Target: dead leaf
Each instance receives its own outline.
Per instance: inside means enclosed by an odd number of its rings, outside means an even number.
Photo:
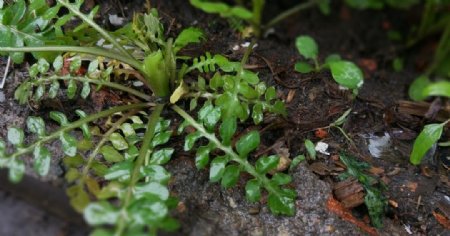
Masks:
[[[434,211],[433,210],[433,215],[438,222],[444,227],[445,227],[445,228],[450,230],[450,220],[441,214]]]

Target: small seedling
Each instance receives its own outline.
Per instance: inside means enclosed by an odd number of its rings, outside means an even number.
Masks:
[[[296,40],[296,47],[298,51],[307,61],[297,62],[295,65],[295,70],[302,73],[318,72],[325,69],[330,69],[333,79],[340,85],[348,89],[352,89],[354,94],[357,94],[359,87],[360,89],[364,82],[363,74],[359,67],[350,61],[344,60],[338,55],[332,54],[327,57],[324,64],[320,64],[319,59],[319,53],[318,46],[316,42],[312,37],[308,36],[299,36]]]

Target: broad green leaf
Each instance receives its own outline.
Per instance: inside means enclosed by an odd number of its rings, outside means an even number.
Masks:
[[[252,118],[254,122],[256,125],[262,122],[264,117],[263,112],[263,107],[261,103],[258,103],[253,106]]]
[[[275,155],[273,155],[266,157],[262,157],[257,160],[255,165],[256,169],[256,171],[262,174],[265,174],[271,170],[277,167],[278,164],[280,159],[279,157]]]
[[[102,201],[98,202],[90,203],[85,209],[83,214],[86,221],[87,222],[91,225],[98,225],[107,224],[111,225],[115,224],[118,220],[120,216],[120,212],[112,205],[109,202],[105,201]]]
[[[90,198],[87,192],[85,191],[84,186],[80,185],[74,185],[66,189],[66,192],[70,199],[71,206],[78,212],[82,213],[86,207],[87,207],[90,202]]]
[[[300,36],[296,38],[296,47],[300,54],[307,59],[313,59],[315,60],[318,56],[318,46],[314,39],[312,37],[308,36]]]
[[[71,79],[70,79],[68,83],[67,91],[67,95],[69,99],[73,99],[75,97],[77,90],[77,85],[75,80]]]
[[[190,100],[189,111],[191,111],[195,110],[195,109],[197,106],[198,105],[197,98],[193,98]]]
[[[235,133],[237,128],[237,123],[236,118],[231,117],[229,118],[224,120],[220,126],[219,130],[220,136],[222,139],[223,144],[228,145],[232,144],[231,143],[231,140]]]
[[[221,111],[220,107],[215,107],[211,104],[206,102],[205,106],[200,109],[198,113],[198,117],[203,123],[208,130],[213,130],[215,125],[220,119],[221,115]]]
[[[153,137],[151,144],[151,147],[155,147],[159,145],[162,145],[168,142],[169,141],[172,134],[172,131],[166,131],[158,133]]]
[[[27,119],[27,127],[29,131],[36,134],[40,137],[42,137],[46,135],[45,132],[45,125],[44,120],[40,117],[29,116]]]
[[[37,173],[42,176],[44,176],[48,174],[50,167],[51,159],[51,155],[49,150],[45,147],[39,145],[35,147],[34,152],[34,168]]]
[[[239,85],[238,90],[240,94],[242,94],[245,98],[250,99],[254,99],[258,97],[258,93],[250,86],[245,82],[241,82]]]
[[[120,127],[120,128],[125,136],[125,137],[132,136],[136,135],[136,133],[133,127],[130,123],[123,123]]]
[[[285,105],[283,102],[278,100],[278,101],[275,102],[275,103],[272,107],[270,111],[283,116],[287,116],[287,113]]]
[[[156,197],[163,201],[169,199],[169,192],[166,186],[156,182],[149,182],[136,186],[135,189],[135,196],[138,198],[147,195],[154,197]]]
[[[295,202],[292,198],[279,194],[270,193],[268,197],[268,204],[270,209],[273,214],[278,215],[282,215],[293,216],[295,213]]]
[[[61,133],[60,137],[59,137],[62,144],[63,152],[68,156],[73,157],[76,155],[77,151],[77,141],[74,137],[69,134],[64,132],[65,133]]]
[[[134,166],[132,162],[130,161],[124,161],[115,164],[109,168],[104,176],[105,179],[108,180],[112,180],[116,179],[123,180],[128,180],[130,177],[132,169]]]
[[[57,96],[60,86],[59,82],[56,80],[52,82],[48,91],[48,94],[49,98],[53,99]]]
[[[55,71],[56,72],[60,72],[64,65],[64,61],[63,57],[59,55],[60,56],[57,56],[53,62],[53,67]]]
[[[258,84],[260,82],[259,78],[257,74],[251,71],[247,70],[242,70],[239,75],[243,80],[249,84],[254,85]]]
[[[246,197],[248,201],[252,202],[256,202],[260,200],[261,196],[261,190],[259,181],[256,179],[252,179],[247,182],[245,187]]]
[[[85,163],[85,162],[82,156],[81,155],[77,155],[73,157],[65,157],[63,160],[64,165],[68,167],[78,168],[79,167]]]
[[[239,178],[240,174],[240,169],[238,165],[229,165],[226,167],[221,180],[221,185],[226,188],[232,187],[235,186]]]
[[[270,181],[272,184],[279,185],[284,185],[288,184],[292,181],[292,177],[289,175],[282,173],[275,173]]]
[[[450,98],[450,82],[448,81],[439,81],[430,84],[424,88],[423,93],[423,95],[427,97],[432,96],[440,96]]]
[[[80,94],[83,99],[86,99],[89,95],[91,91],[91,88],[89,83],[88,82],[84,82],[83,85],[82,89]]]
[[[212,160],[211,163],[209,175],[209,178],[211,182],[218,182],[222,177],[225,171],[225,167],[228,162],[228,158],[225,156],[220,156],[222,157],[217,157]]]
[[[445,123],[441,123],[443,124],[432,124],[426,125],[422,131],[416,139],[414,143],[413,148],[411,155],[410,160],[412,164],[416,165],[420,164],[420,163],[422,159],[425,155],[428,150],[439,140],[442,134]]]
[[[309,139],[305,139],[304,144],[309,156],[312,160],[315,160],[316,158],[316,152],[314,143],[310,140]]]
[[[266,90],[265,97],[266,101],[268,101],[268,102],[276,98],[277,96],[276,91],[274,87],[270,87]]]
[[[94,73],[98,70],[99,62],[96,58],[95,60],[92,60],[89,64],[88,69],[87,71],[89,75],[93,74]]]
[[[89,128],[88,123],[85,123],[81,125],[80,128],[82,130],[84,138],[90,140],[92,136]],[[78,109],[74,111],[80,118],[84,118],[88,116],[87,115],[83,110]]]
[[[37,88],[35,90],[34,95],[33,97],[35,101],[40,101],[43,96],[45,92],[45,85],[43,84],[39,84]]]
[[[16,146],[20,146],[23,144],[24,138],[24,133],[22,129],[16,127],[12,127],[8,129],[8,131],[7,138],[10,143]]]
[[[209,156],[210,148],[207,146],[202,146],[200,147],[199,147],[196,153],[195,162],[197,169],[203,169],[208,164],[209,160]]]
[[[304,62],[297,62],[295,65],[295,71],[302,73],[309,73],[313,71],[314,69],[314,67],[308,63]]]
[[[200,132],[199,131],[195,131],[195,132],[189,134],[185,137],[184,150],[184,151],[188,151],[192,149],[196,141],[202,136]]]
[[[51,110],[50,115],[49,113],[50,118],[59,123],[60,126],[65,126],[69,123],[67,118],[65,114],[60,112],[52,111]]]
[[[264,95],[265,92],[267,88],[266,84],[263,82],[258,83],[255,87],[255,89],[260,96]]]
[[[76,180],[81,176],[78,170],[74,168],[69,168],[66,172],[64,177],[68,183],[72,183]]]
[[[154,182],[160,183],[166,185],[167,185],[171,176],[169,172],[161,166],[159,165],[148,165],[141,168],[141,175],[149,179],[149,181]]]
[[[339,84],[347,88],[352,89],[356,89],[360,88],[363,84],[364,83],[363,79],[363,74],[359,67],[352,62],[348,61],[342,61],[344,60],[340,61],[332,62],[329,64],[333,79]]]
[[[119,162],[124,160],[124,159],[123,155],[116,150],[116,149],[111,146],[107,145],[101,147],[100,152],[103,156],[108,162]]]
[[[330,63],[340,61],[342,60],[341,56],[338,54],[331,54],[327,56],[325,60],[325,64],[329,65]]]
[[[115,149],[121,151],[126,149],[130,146],[128,144],[121,134],[117,133],[113,133],[109,138],[109,140],[112,144]]]
[[[239,154],[241,158],[245,158],[250,152],[254,150],[259,146],[260,142],[260,136],[258,131],[250,131],[239,139],[236,144],[236,149]]]
[[[415,101],[420,101],[425,99],[426,97],[425,93],[424,95],[424,90],[431,82],[428,78],[427,76],[421,76],[414,80],[414,82],[410,85],[408,93],[410,98]]]
[[[81,66],[81,57],[77,56],[70,58],[70,62],[69,66],[70,72],[77,72],[78,68],[79,70]]]
[[[9,167],[8,165],[9,170],[8,175],[9,180],[13,183],[17,183],[21,181],[25,172],[25,166],[24,162],[20,160],[14,159],[9,162]]]
[[[39,73],[43,74],[47,72],[50,66],[50,64],[43,58],[39,58],[37,64],[37,68],[39,72]]]
[[[174,149],[172,148],[165,148],[152,153],[151,158],[149,162],[149,164],[163,165],[167,163],[170,159],[174,151]]]

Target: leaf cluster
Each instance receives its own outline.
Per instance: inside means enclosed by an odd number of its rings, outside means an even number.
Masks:
[[[305,61],[295,63],[295,70],[301,73],[317,72],[325,69],[329,69],[334,80],[339,84],[344,87],[352,90],[356,94],[358,90],[363,84],[364,80],[362,71],[353,62],[341,59],[339,55],[335,54],[329,55],[325,60],[324,64],[320,64],[319,59],[319,53],[318,46],[316,42],[312,37],[304,35],[297,37],[296,42],[296,47],[299,53],[303,56],[307,61]],[[313,64],[309,63],[308,60],[313,62]]]

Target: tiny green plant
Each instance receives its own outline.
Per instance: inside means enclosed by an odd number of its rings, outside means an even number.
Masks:
[[[37,62],[28,69],[30,77],[16,89],[15,98],[21,104],[65,96],[69,99],[88,99],[93,92],[104,89],[113,89],[122,95],[133,99],[89,115],[80,109],[75,111],[76,116],[67,117],[64,113],[57,111],[50,112],[49,118],[61,128],[50,132],[43,117],[28,116],[26,127],[31,137],[25,140],[25,131],[18,127],[9,127],[6,142],[0,139],[0,168],[8,168],[10,181],[19,182],[25,173],[25,158],[32,153],[34,169],[39,175],[46,175],[49,171],[52,154],[47,146],[52,140],[59,140],[64,154],[63,161],[67,169],[65,177],[70,186],[67,190],[72,206],[84,215],[87,222],[94,227],[93,235],[154,235],[160,230],[175,230],[179,224],[170,216],[170,210],[176,206],[177,200],[171,196],[167,186],[171,175],[165,168],[176,151],[169,144],[175,129],[173,121],[162,116],[164,109],[169,108],[184,119],[176,133],[181,136],[188,125],[195,130],[185,136],[184,151],[195,151],[195,163],[198,169],[209,168],[211,182],[218,182],[226,188],[235,186],[242,172],[253,177],[245,184],[245,195],[250,202],[260,201],[266,192],[268,208],[275,214],[294,215],[296,192],[287,186],[293,179],[285,173],[267,174],[277,167],[280,158],[275,155],[257,157],[256,164],[248,159],[259,146],[261,138],[257,129],[237,135],[240,126],[251,120],[255,124],[260,124],[268,113],[286,116],[285,104],[277,98],[276,89],[260,81],[257,74],[244,68],[252,47],[246,53],[241,62],[234,62],[221,55],[213,55],[207,52],[201,56],[192,58],[180,55],[181,49],[189,44],[201,42],[204,36],[198,28],[186,28],[174,39],[165,37],[164,28],[155,9],[148,13],[136,15],[132,23],[114,32],[110,32],[97,25],[93,20],[97,7],[86,15],[79,10],[84,1],[57,0],[55,6],[49,7],[44,0],[26,1],[20,0],[3,7],[0,11],[2,22],[0,28],[8,40],[0,41],[0,54],[11,56],[16,63],[22,62],[24,53],[32,53]],[[69,19],[76,16],[83,22],[70,32],[63,31]],[[140,80],[145,86],[139,89],[122,82],[124,78]],[[62,16],[57,14],[62,7],[69,12]],[[182,100],[189,108],[175,104]],[[36,42],[30,42],[28,37],[40,39]],[[17,45],[15,40],[22,40],[24,44]],[[21,12],[13,17],[11,12]],[[64,42],[74,43],[67,47]]]
[[[347,168],[346,172],[343,173],[338,177],[342,180],[352,177],[358,180],[363,186],[366,193],[364,200],[366,206],[368,210],[372,225],[378,228],[382,227],[383,223],[382,219],[387,206],[387,200],[383,195],[381,190],[375,186],[376,182],[377,182],[375,178],[365,173],[364,170],[370,167],[367,163],[356,161],[354,158],[342,153],[340,155],[340,160],[344,163]]]
[[[309,36],[304,35],[297,37],[296,42],[296,47],[299,53],[304,57],[305,61],[297,62],[295,65],[295,70],[302,73],[318,72],[325,69],[329,69],[334,80],[340,85],[348,89],[352,89],[354,94],[357,94],[359,87],[360,89],[364,82],[363,74],[357,65],[350,61],[344,60],[338,55],[334,54],[330,55],[325,59],[325,63],[321,64],[319,61],[319,51],[318,46],[316,42],[313,38]]]
[[[316,6],[325,14],[329,14],[330,10],[330,0],[311,0],[297,5],[281,13],[270,21],[265,24],[263,22],[263,13],[266,2],[265,0],[251,0],[251,9],[246,8],[246,1],[241,1],[237,0],[235,6],[230,6],[229,4],[222,2],[217,2],[202,0],[190,0],[191,4],[195,7],[200,9],[205,12],[213,14],[218,14],[222,17],[229,19],[233,22],[245,21],[250,27],[256,37],[261,37],[264,31],[292,15],[300,11]],[[237,27],[241,28],[242,31],[242,27]]]

